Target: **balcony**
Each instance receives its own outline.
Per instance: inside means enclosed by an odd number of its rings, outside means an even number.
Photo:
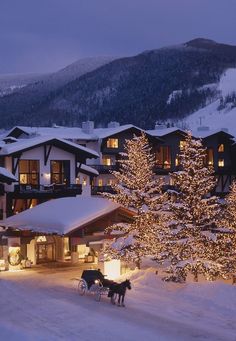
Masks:
[[[118,165],[88,165],[90,166],[97,170],[99,173],[100,174],[108,174],[112,172],[112,171],[116,171],[120,168],[119,167]]]
[[[21,198],[35,198],[40,197],[40,198],[44,197],[47,198],[51,197],[52,198],[68,196],[74,196],[78,195],[82,193],[82,185],[74,184],[68,184],[70,185],[62,184],[40,185],[25,185],[21,184],[19,185],[15,185],[14,187],[14,191],[12,194],[13,196]]]
[[[91,194],[93,195],[97,195],[103,193],[103,192],[113,194],[115,194],[115,192],[112,188],[112,187],[108,185],[106,186],[92,186],[91,190]]]

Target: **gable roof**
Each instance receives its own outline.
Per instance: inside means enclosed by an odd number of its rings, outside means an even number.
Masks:
[[[68,151],[72,153],[79,153],[83,155],[84,157],[89,158],[95,158],[99,157],[98,153],[90,149],[64,139],[62,139],[46,136],[40,136],[32,138],[17,140],[19,141],[9,144],[3,145],[0,151],[0,155],[4,155],[3,156],[16,154],[20,152],[26,151],[40,146],[42,145],[49,144],[53,145],[61,149]]]
[[[78,197],[63,198],[51,200],[15,215],[0,222],[0,226],[7,228],[12,228],[20,230],[28,230],[41,233],[51,234],[56,233],[62,235],[68,234],[77,229],[79,229],[92,222],[116,210],[121,207],[120,205],[104,198],[87,196],[76,196]]]

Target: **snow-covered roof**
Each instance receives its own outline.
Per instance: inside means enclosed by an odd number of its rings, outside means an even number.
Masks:
[[[105,138],[119,133],[132,128],[137,129],[143,131],[142,129],[131,124],[128,124],[109,128],[94,128],[91,133],[84,132],[82,128],[76,127],[37,127],[17,126],[8,131],[7,136],[10,136],[15,129],[19,129],[23,132],[29,135],[48,136],[58,138],[69,139],[92,140],[96,140]]]
[[[53,136],[57,138],[71,139],[75,139],[90,140],[96,138],[93,134],[88,134],[83,131],[82,128],[74,127],[57,127],[59,126],[51,127],[33,127],[21,126],[17,126],[8,131],[7,136],[11,135],[14,130],[17,129],[21,130],[24,133],[28,135],[43,136]]]
[[[4,137],[2,140],[5,142],[9,142],[7,141],[13,142],[17,142],[18,140],[14,137],[10,136],[6,136],[8,137]]]
[[[0,151],[0,155],[10,155],[20,151],[31,149],[40,145],[47,143],[55,143],[59,144],[62,149],[64,145],[65,146],[70,147],[76,151],[82,151],[86,153],[88,158],[90,157],[94,158],[99,156],[97,152],[93,151],[93,150],[80,145],[69,141],[64,139],[46,136],[39,136],[37,137],[31,138],[18,140],[18,142],[11,143],[9,144],[5,144]]]
[[[185,131],[177,127],[163,128],[162,127],[160,128],[151,130],[147,130],[147,133],[153,136],[158,137],[162,137],[171,133],[179,131],[183,133],[187,133]]]
[[[119,133],[132,128],[142,131],[144,131],[144,130],[131,124],[128,124],[120,126],[113,128],[95,128],[94,130],[96,135],[100,138],[105,138]]]
[[[41,204],[6,219],[0,222],[0,226],[7,228],[8,227],[21,230],[29,230],[41,233],[56,233],[62,235],[67,234],[77,229],[82,227],[95,220],[118,209],[121,206],[118,204],[103,198],[97,197],[84,196],[80,195],[81,196],[66,198],[54,199]]]
[[[80,170],[85,172],[86,173],[91,174],[97,176],[99,175],[99,172],[97,170],[90,166],[83,164],[81,164],[79,172]]]
[[[228,130],[223,128],[217,129],[210,129],[210,127],[200,127],[200,128],[192,130],[192,135],[197,138],[205,138],[212,135],[222,132],[229,135],[230,137],[234,137],[227,131]],[[163,137],[174,132],[179,132],[185,134],[186,134],[186,131],[177,127],[173,127],[167,128],[160,127],[160,128],[152,130],[147,130],[147,132],[151,135],[159,137]]]
[[[3,182],[11,182],[18,181],[14,175],[9,171],[5,168],[4,167],[0,167],[0,181]]]
[[[211,129],[208,127],[207,126],[205,130],[204,127],[200,127],[200,129],[193,130],[192,133],[194,137],[203,138],[204,138],[220,133],[224,133],[229,135],[229,137],[233,138],[233,135],[230,134],[227,129],[222,128],[220,129]]]

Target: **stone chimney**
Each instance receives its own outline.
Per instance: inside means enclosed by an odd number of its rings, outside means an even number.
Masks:
[[[165,124],[161,124],[157,122],[155,124],[155,130],[167,129],[165,128],[167,128]]]
[[[110,128],[116,128],[120,126],[120,123],[115,121],[112,121],[108,123],[107,127]]]
[[[87,134],[92,134],[94,129],[94,121],[85,121],[87,122],[82,122],[82,131]]]
[[[197,131],[209,131],[210,130],[209,126],[199,126],[197,129]]]

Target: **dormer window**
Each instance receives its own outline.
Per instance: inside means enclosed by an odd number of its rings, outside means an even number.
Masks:
[[[224,144],[220,144],[218,147],[218,152],[224,152]]]
[[[107,148],[118,148],[118,139],[116,138],[108,138],[107,143]]]

